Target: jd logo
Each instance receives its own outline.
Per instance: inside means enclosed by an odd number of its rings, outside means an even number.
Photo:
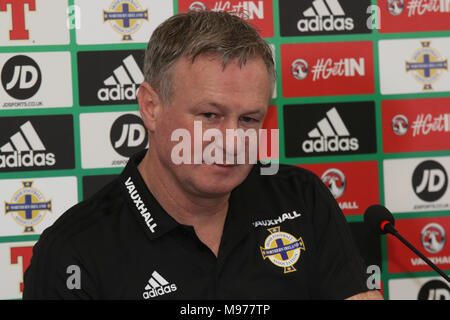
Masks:
[[[423,285],[419,292],[418,296],[418,300],[450,300],[450,290],[449,286],[442,281],[438,280],[431,280]]]
[[[110,133],[110,137],[111,143],[116,152],[125,157],[129,157],[135,153],[145,148],[148,142],[148,133],[142,121],[138,116],[131,114],[125,114],[118,118],[113,124]]]
[[[428,160],[419,164],[414,171],[412,179],[412,183],[413,189],[417,196],[421,199],[425,201],[430,202],[435,201],[439,199],[443,196],[447,189],[448,182],[448,178],[446,172],[444,168],[441,164],[436,161],[432,160]]]
[[[3,67],[1,75],[1,79],[3,87],[8,94],[12,97],[19,100],[25,100],[30,98],[36,94],[40,87],[42,79],[40,68],[34,60],[27,56],[23,55],[19,55],[11,58],[7,61]]]

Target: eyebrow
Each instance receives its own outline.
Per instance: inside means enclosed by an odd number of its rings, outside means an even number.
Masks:
[[[220,110],[229,110],[230,108],[225,105],[218,103],[214,102],[210,102],[205,104],[216,108]],[[247,112],[243,113],[246,115],[251,114],[263,114],[263,111],[259,109],[254,109],[256,110],[251,110]]]

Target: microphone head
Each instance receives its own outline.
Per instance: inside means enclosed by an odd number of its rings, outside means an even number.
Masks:
[[[392,214],[388,209],[381,205],[372,205],[365,210],[364,217],[364,221],[367,226],[377,233],[384,234],[388,233],[384,228],[385,222],[390,222],[394,227],[395,223],[395,220]]]

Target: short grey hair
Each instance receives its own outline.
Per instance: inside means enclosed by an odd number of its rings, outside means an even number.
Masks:
[[[208,11],[197,11],[193,10],[172,16],[157,27],[150,38],[145,54],[144,67],[144,79],[155,89],[164,105],[169,105],[173,94],[171,76],[171,68],[180,57],[188,57],[193,63],[200,54],[213,53],[222,58],[224,69],[230,60],[237,59],[242,67],[249,59],[261,57],[267,68],[271,85],[270,97],[276,80],[276,72],[271,48],[254,27],[243,19],[232,13]]]

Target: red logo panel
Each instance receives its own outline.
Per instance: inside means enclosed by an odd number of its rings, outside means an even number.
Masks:
[[[360,42],[311,43],[293,44],[287,44],[281,45],[281,55],[283,94],[284,97],[298,97],[357,94],[374,94],[373,46],[371,41],[364,41]]]
[[[450,245],[448,242],[447,235],[450,230],[450,217],[436,217],[434,218],[406,219],[396,220],[395,226],[401,235],[441,269],[450,270]],[[388,261],[388,268],[389,272],[407,272],[432,271],[432,268],[427,265],[422,259],[416,256],[413,252],[397,239],[390,235],[387,235]]]
[[[220,11],[233,12],[247,20],[258,29],[261,36],[266,38],[273,37],[274,33],[273,28],[273,5],[272,0],[246,1],[230,0],[226,1],[210,0],[195,1],[191,0],[178,0],[178,4],[179,12],[183,12],[191,10],[203,10]]]
[[[432,98],[430,99],[390,100],[382,101],[382,121],[383,143],[383,150],[387,153],[450,150],[450,98]]]
[[[445,31],[449,29],[450,13],[450,1],[446,0],[378,0],[378,5],[380,9],[380,16],[381,26],[380,33],[409,32],[440,31]]]
[[[356,162],[319,164],[297,165],[315,173],[323,181],[335,198],[344,214],[347,215],[354,215],[363,214],[366,209],[371,205],[379,203],[378,165],[376,161],[368,161],[364,162]]]

